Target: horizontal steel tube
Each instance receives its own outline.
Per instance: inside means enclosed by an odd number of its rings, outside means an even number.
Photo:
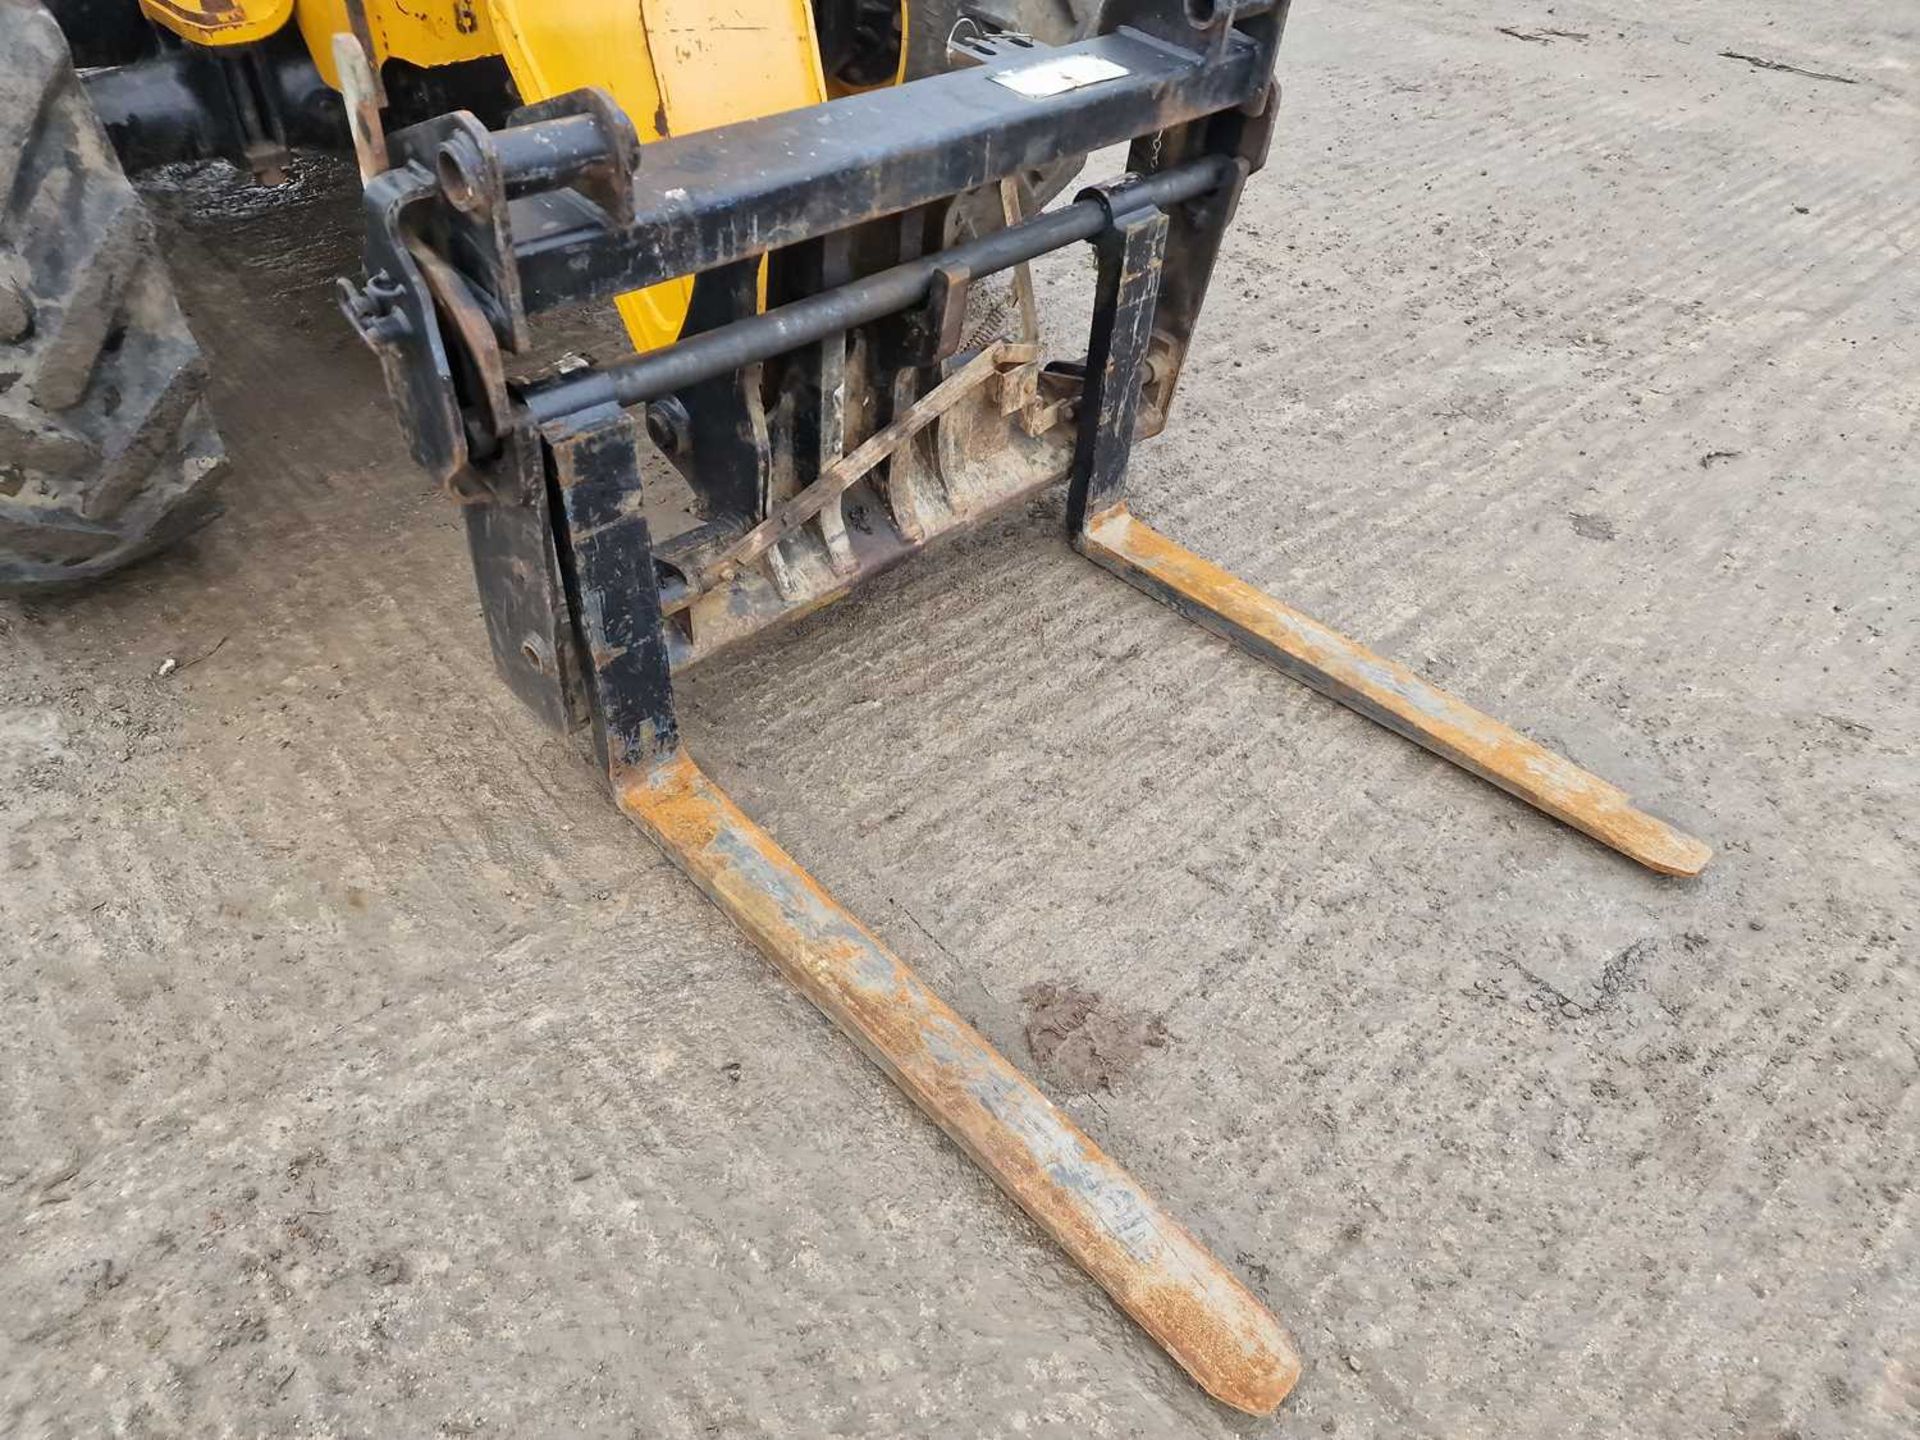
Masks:
[[[961,269],[974,278],[992,274],[1101,233],[1113,213],[1178,204],[1218,189],[1233,177],[1236,161],[1213,155],[1148,177],[952,248],[687,339],[665,349],[545,382],[524,391],[522,398],[535,419],[542,423],[601,404],[637,405],[911,308],[924,300],[934,273],[941,268]]]
[[[580,114],[510,126],[493,134],[494,152],[509,197],[548,190],[570,182],[582,172],[609,159],[609,145],[592,115]]]

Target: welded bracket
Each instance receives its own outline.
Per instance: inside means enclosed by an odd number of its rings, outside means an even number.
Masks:
[[[1167,215],[1155,206],[1113,216],[1112,192],[1092,189],[1080,198],[1097,198],[1109,207],[1110,224],[1093,242],[1098,260],[1098,276],[1073,467],[1069,477],[1068,516],[1075,534],[1084,529],[1086,516],[1115,502],[1121,495],[1140,405],[1143,375],[1168,231]]]
[[[650,530],[642,510],[637,424],[620,408],[606,405],[548,422],[541,432],[551,511],[560,521],[555,527],[557,556],[576,633],[574,639],[585,671],[598,756],[610,771],[648,764],[673,751],[679,741]]]

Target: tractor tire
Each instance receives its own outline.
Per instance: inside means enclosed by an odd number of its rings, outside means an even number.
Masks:
[[[145,207],[125,176],[76,74],[65,39],[52,17],[38,3],[0,0],[0,235],[0,590],[33,591],[69,586],[105,575],[172,543],[214,516],[213,492],[227,467],[206,400],[207,368],[177,303]]]

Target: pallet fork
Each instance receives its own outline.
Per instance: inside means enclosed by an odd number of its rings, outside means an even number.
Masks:
[[[460,113],[384,137],[385,160],[367,166],[367,281],[342,287],[343,309],[381,361],[415,457],[460,498],[495,661],[511,688],[556,727],[590,726],[617,803],[813,1003],[854,1040],[1213,1397],[1249,1413],[1269,1413],[1294,1384],[1300,1362],[1289,1334],[1254,1294],[725,796],[685,750],[673,706],[672,674],[772,624],[821,606],[933,541],[1066,479],[1070,541],[1090,559],[1241,648],[1657,871],[1691,876],[1709,860],[1707,847],[1635,808],[1623,792],[1181,548],[1130,513],[1122,484],[1132,444],[1162,427],[1225,228],[1246,177],[1263,162],[1275,107],[1271,74],[1285,6],[1264,0],[1106,0],[1099,34],[1052,50],[1013,34],[955,37],[952,73],[639,147],[625,118],[601,93],[584,90],[530,107],[497,132]],[[520,384],[508,383],[502,354],[529,351],[532,315],[694,275],[687,326],[673,346]],[[1081,241],[1093,245],[1098,273],[1085,362],[1048,364],[1032,333],[967,344],[967,295],[977,282]],[[1129,142],[1129,175],[1038,216],[956,226],[1017,174]],[[652,449],[669,458],[700,501],[700,523],[656,537],[647,504],[660,482]]]

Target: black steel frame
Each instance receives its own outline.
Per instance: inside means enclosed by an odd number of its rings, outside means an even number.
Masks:
[[[581,92],[519,112],[498,132],[459,112],[389,136],[392,168],[368,181],[366,282],[342,285],[343,310],[380,358],[414,457],[466,502],[472,555],[496,660],[509,685],[554,725],[592,724],[602,758],[616,774],[676,747],[672,671],[749,632],[834,597],[953,527],[1065,476],[1071,534],[1119,500],[1132,443],[1163,424],[1224,231],[1246,176],[1263,163],[1275,107],[1272,74],[1285,0],[1107,0],[1098,35],[1052,50],[1015,35],[956,41],[954,72],[640,148],[628,120],[599,92]],[[957,387],[989,372],[959,347],[969,285],[1079,241],[1094,245],[1099,271],[1085,363],[1046,367],[1014,346],[961,425]],[[697,277],[683,338],[667,348],[517,386],[508,384],[503,356],[530,348],[537,315],[687,274]],[[945,224],[957,197],[1119,143],[1130,143],[1128,176],[1045,213],[949,244]],[[925,430],[949,460],[973,446],[1018,458],[1018,480],[957,497],[929,524],[911,495]],[[671,457],[703,504],[704,524],[657,544],[642,510],[646,444]],[[782,578],[782,503],[820,524],[829,582]],[[889,452],[851,477],[849,393],[865,396],[867,438]],[[841,490],[881,518],[857,536],[839,523]],[[1032,77],[1065,60],[1081,82],[1035,95]],[[768,308],[758,308],[756,278],[765,260]],[[697,628],[701,615],[716,617],[717,643]]]

